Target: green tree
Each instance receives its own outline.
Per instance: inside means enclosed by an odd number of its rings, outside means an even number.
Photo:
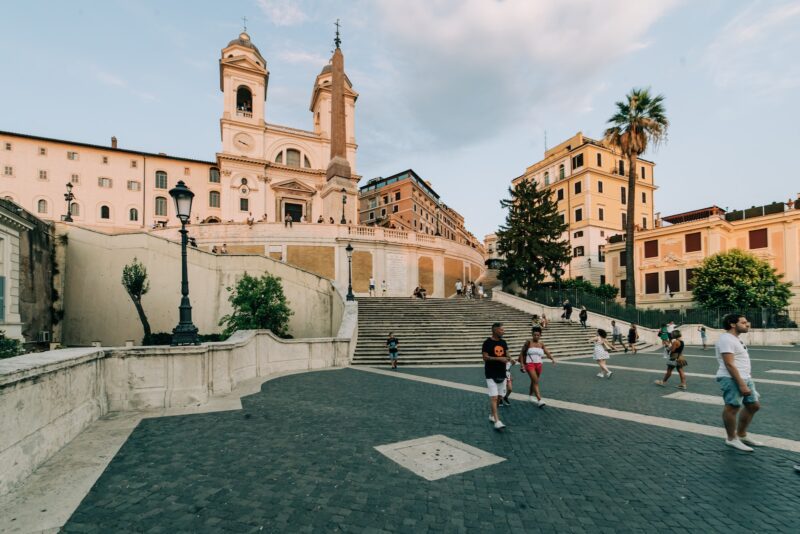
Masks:
[[[224,335],[228,336],[238,330],[261,329],[268,329],[279,336],[284,337],[288,336],[288,320],[293,313],[288,306],[282,287],[280,278],[267,274],[260,277],[254,277],[246,274],[237,282],[234,288],[226,288],[231,293],[229,299],[234,312],[221,318],[219,324],[225,326]]]
[[[151,336],[151,328],[142,305],[142,298],[149,290],[149,283],[146,269],[143,264],[134,257],[133,262],[123,267],[122,280],[122,284],[128,294],[133,302],[143,327],[144,335],[143,344],[148,344]]]
[[[737,249],[733,249],[727,252],[720,253],[707,257],[700,266],[693,271],[692,281],[694,285],[693,294],[696,301],[705,308],[734,308],[739,310],[764,307],[778,309],[786,308],[792,295],[790,288],[792,284],[781,282],[783,275],[777,274],[776,270],[766,262],[750,254]]]
[[[500,279],[506,284],[516,282],[529,293],[549,274],[551,275],[562,265],[570,260],[569,244],[563,240],[563,233],[568,229],[558,212],[557,204],[552,200],[550,190],[539,189],[535,181],[524,180],[509,189],[510,198],[501,200],[501,207],[508,209],[505,225],[497,232],[498,240],[497,248],[499,253],[505,256],[505,261],[499,272]]]
[[[627,195],[626,246],[626,304],[634,306],[636,301],[634,253],[633,249],[634,241],[635,209],[636,171],[638,158],[647,150],[649,145],[656,146],[666,139],[669,122],[665,114],[663,95],[652,96],[648,88],[633,88],[624,101],[616,102],[617,111],[608,121],[609,126],[605,132],[605,140],[610,146],[619,151],[627,161],[628,179]]]
[[[21,342],[17,339],[11,338],[7,338],[4,330],[0,330],[0,359],[14,357],[20,355],[24,352]]]

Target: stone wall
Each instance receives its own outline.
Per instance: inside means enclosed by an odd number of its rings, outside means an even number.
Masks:
[[[40,332],[52,333],[54,324],[60,320],[58,311],[54,306],[60,295],[53,287],[53,278],[57,268],[54,257],[55,247],[53,229],[51,225],[26,214],[35,228],[20,233],[19,244],[20,249],[19,260],[20,275],[19,282],[19,307],[23,336],[29,341],[40,341]]]

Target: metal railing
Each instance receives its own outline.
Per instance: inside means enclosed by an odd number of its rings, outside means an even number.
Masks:
[[[733,308],[690,308],[661,310],[630,307],[613,299],[601,297],[576,289],[539,288],[526,295],[518,295],[524,298],[550,306],[560,307],[567,298],[574,307],[573,317],[577,317],[580,306],[585,306],[587,310],[627,322],[632,322],[647,328],[658,328],[671,321],[678,325],[685,324],[701,324],[711,328],[720,328],[723,317],[730,313],[739,313],[745,315],[753,328],[798,328],[797,322],[800,318],[800,308],[786,308],[782,309],[762,308],[737,309]]]

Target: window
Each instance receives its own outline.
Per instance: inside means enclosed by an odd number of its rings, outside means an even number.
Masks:
[[[624,176],[625,174],[625,164],[623,160],[621,160],[619,161],[618,170],[619,174]]]
[[[209,194],[209,207],[215,208],[219,208],[220,206],[220,192],[218,191],[210,191]]]
[[[167,198],[159,196],[155,198],[155,216],[167,216]]]
[[[627,204],[627,200],[626,189],[624,186],[620,188],[621,197],[620,197],[622,205],[623,204]]]
[[[47,149],[44,147],[39,147],[39,155],[44,156],[48,155],[47,154]]]
[[[189,176],[191,172],[189,167],[184,167],[184,176]]]
[[[671,270],[669,271],[665,271],[664,275],[665,283],[665,292],[669,293],[674,292],[680,292],[680,274],[678,270]]]
[[[559,167],[559,180],[563,180],[565,176],[565,168],[564,164],[560,164]]]
[[[597,153],[596,158],[596,162],[598,167],[602,167],[602,155],[599,153]]]
[[[138,166],[138,162],[135,160],[131,160],[130,163],[130,167],[133,168],[137,168]]]
[[[128,180],[127,183],[127,189],[130,191],[140,191],[141,189],[141,185],[139,181],[132,180]]]
[[[6,142],[5,145],[5,150],[10,151],[12,150],[12,144],[10,142]]]
[[[620,261],[619,266],[622,267],[626,267],[627,263],[627,252],[626,250],[622,250],[621,252],[620,250],[619,263]]]
[[[565,214],[563,213],[561,213],[559,214],[560,222],[562,225],[565,224]]]
[[[311,168],[311,164],[309,159],[308,157],[304,155],[304,167],[307,168]]]
[[[559,189],[557,192],[557,200],[560,201],[564,199],[564,191],[563,189]]]
[[[138,210],[135,208],[130,208],[129,211],[129,221],[133,222],[138,221]]]
[[[643,192],[641,193],[642,203],[646,204],[647,203],[647,199],[646,192]]]
[[[583,154],[578,154],[572,158],[572,169],[576,169],[582,167],[584,164]]]
[[[598,209],[598,217],[600,221],[603,221],[604,219],[604,207],[603,209],[602,207]]]
[[[627,215],[626,213],[622,213],[621,216],[621,222],[623,229],[627,227]]]
[[[386,215],[386,210],[387,209],[383,208],[381,210],[381,217],[385,217]]]
[[[168,180],[167,173],[163,171],[156,171],[155,176],[155,189],[167,189]]]
[[[397,213],[398,211],[399,206],[398,205],[394,205],[392,209],[393,214],[394,213]]]
[[[573,238],[579,238],[583,237],[584,233],[583,231],[577,231],[573,233]]]
[[[649,240],[644,243],[644,254],[645,258],[649,258],[658,257],[658,240]]]
[[[39,179],[42,180],[47,180],[48,178],[47,171],[45,170],[39,170]]]
[[[602,181],[598,181],[598,193],[603,193],[603,183]]]
[[[236,107],[237,115],[248,117],[252,117],[252,94],[249,88],[245,86],[238,86],[236,94]]]
[[[644,166],[643,166],[640,168],[641,172],[640,178],[643,179],[647,178],[646,177],[646,170]]]
[[[573,252],[573,256],[576,257],[580,257],[584,256],[584,247],[582,246],[578,246],[574,248]]]
[[[300,167],[300,152],[295,149],[286,149],[286,165],[294,167]]]
[[[643,217],[642,222],[642,229],[647,229],[647,218],[645,217]]]
[[[72,151],[67,151],[67,158],[68,160],[72,160],[74,161],[79,159],[78,154],[78,152]]]
[[[575,194],[580,194],[582,191],[582,182],[578,181],[574,183]]]
[[[75,203],[71,203],[70,206],[70,211],[71,215],[76,216],[80,216],[80,208],[79,204]]]
[[[80,183],[80,178],[78,174],[72,174],[70,179],[71,183],[76,184]]]
[[[370,220],[374,220],[375,216],[374,217],[374,212],[369,212],[369,216],[368,219]]]
[[[694,232],[696,233],[686,234],[685,237],[685,252],[694,252],[701,251],[701,232]]]
[[[102,163],[104,164],[108,164],[108,157],[106,156],[102,156]]]
[[[605,285],[606,283],[606,276],[604,275],[600,275],[600,285]]]
[[[239,202],[240,208],[239,206],[240,211],[247,212],[249,212],[249,199],[247,198],[241,198],[240,197]]]
[[[659,273],[645,273],[645,294],[655,294],[659,293]]]
[[[283,152],[279,152],[281,153],[278,153],[275,159],[275,162],[278,163],[282,164],[283,162]]]
[[[693,290],[695,286],[694,275],[694,270],[696,269],[686,269],[686,278],[687,288],[688,292]]]
[[[575,222],[579,222],[582,221],[582,208],[579,208],[574,211],[575,216],[574,218]]]
[[[220,173],[218,168],[214,167],[213,167],[209,169],[209,182],[214,183],[220,183]]]
[[[626,287],[627,283],[626,279],[621,279],[620,282],[620,288],[619,286],[620,292],[620,297],[625,300],[627,291]]]
[[[48,204],[46,200],[42,199],[39,199],[37,203],[37,212],[41,214],[47,214],[48,210]]]
[[[417,221],[415,220],[414,219],[413,224],[414,228],[417,228]]]
[[[377,206],[377,197],[373,197],[369,199],[369,208],[372,209],[376,208]],[[414,206],[414,211],[416,211],[416,203]]]
[[[106,220],[110,219],[110,210],[109,206],[103,205],[100,209],[100,218]]]
[[[396,192],[395,193],[395,201],[399,201],[401,198],[401,193],[402,192],[398,191]]]
[[[598,261],[600,262],[604,262],[605,260],[605,245],[598,245]]]
[[[109,178],[103,177],[99,177],[98,180],[98,186],[102,188],[111,188],[112,186],[112,180]]]
[[[749,232],[749,248],[751,249],[766,248],[768,245],[768,240],[767,229],[765,228],[763,229],[753,230]]]
[[[544,175],[544,183],[546,186],[550,184],[550,181],[549,172],[545,172]]]
[[[7,176],[12,176],[13,174],[13,167],[9,166],[4,166],[4,175]]]

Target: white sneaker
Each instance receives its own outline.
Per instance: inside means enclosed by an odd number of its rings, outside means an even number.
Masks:
[[[739,440],[746,445],[753,447],[760,447],[764,446],[764,443],[755,440],[750,438],[747,436],[743,437],[740,437]]]
[[[538,401],[538,405],[540,408],[545,406],[546,404],[546,402],[542,399]]]
[[[613,373],[613,371],[609,371],[606,376],[606,378],[611,378],[611,377]]]
[[[495,423],[495,420],[493,416],[491,414],[489,417],[489,420],[491,423]]]
[[[725,444],[732,447],[742,451],[749,452],[753,452],[754,449],[744,444],[740,439],[737,438],[732,440],[725,440]]]
[[[534,396],[529,396],[529,399],[532,403],[536,404],[538,403],[536,397]]]
[[[596,376],[600,378],[604,378],[605,376],[603,372],[601,372],[596,375]]]
[[[505,425],[500,421],[499,420],[494,423],[494,427],[497,431],[498,430],[505,428],[506,425]]]

